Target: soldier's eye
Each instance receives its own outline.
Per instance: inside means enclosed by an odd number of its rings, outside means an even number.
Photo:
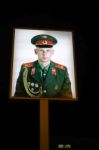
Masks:
[[[45,51],[49,52],[51,50],[48,49]]]

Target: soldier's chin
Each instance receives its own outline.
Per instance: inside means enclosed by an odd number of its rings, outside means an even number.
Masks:
[[[46,62],[49,61],[48,58],[44,58],[43,57],[42,62]]]

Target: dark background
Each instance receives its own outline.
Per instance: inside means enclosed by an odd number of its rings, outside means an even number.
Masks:
[[[77,80],[78,100],[77,102],[61,101],[49,101],[49,121],[50,149],[56,150],[59,144],[71,144],[73,149],[95,149],[99,148],[99,122],[98,124],[99,112],[99,75],[98,59],[99,43],[98,41],[99,37],[99,22],[98,24],[99,16],[99,9],[98,5],[96,1],[88,3],[80,2],[79,3],[71,2],[70,1],[65,3],[58,2],[53,5],[53,3],[49,1],[46,7],[44,4],[47,2],[41,1],[41,3],[37,2],[33,3],[22,3],[22,4],[14,2],[12,3],[13,7],[12,6],[5,8],[8,4],[1,5],[0,14],[0,69],[1,67],[0,76],[0,140],[0,146],[3,150],[7,146],[8,149],[22,149],[35,150],[39,149],[39,100],[33,100],[32,102],[25,100],[20,100],[13,102],[9,99],[10,75],[12,52],[12,47],[13,27],[37,29],[50,29],[69,30],[73,30],[74,34],[75,55]]]

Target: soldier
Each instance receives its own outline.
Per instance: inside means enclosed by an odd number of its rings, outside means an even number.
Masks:
[[[26,96],[31,97],[54,97],[63,97],[72,98],[71,83],[70,81],[68,72],[66,67],[57,63],[53,63],[55,62],[51,61],[51,57],[54,53],[54,51],[53,46],[57,43],[57,39],[56,38],[49,35],[43,34],[35,36],[31,39],[31,43],[35,45],[36,46],[35,53],[38,57],[38,60],[37,60],[33,62],[22,64],[18,79],[17,80],[16,87],[15,96],[19,96],[26,97]]]

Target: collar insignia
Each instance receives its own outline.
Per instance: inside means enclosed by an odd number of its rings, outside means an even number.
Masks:
[[[35,68],[32,68],[31,73],[31,75],[34,75],[35,73]]]
[[[55,77],[56,75],[56,69],[54,67],[52,70],[52,73]]]

